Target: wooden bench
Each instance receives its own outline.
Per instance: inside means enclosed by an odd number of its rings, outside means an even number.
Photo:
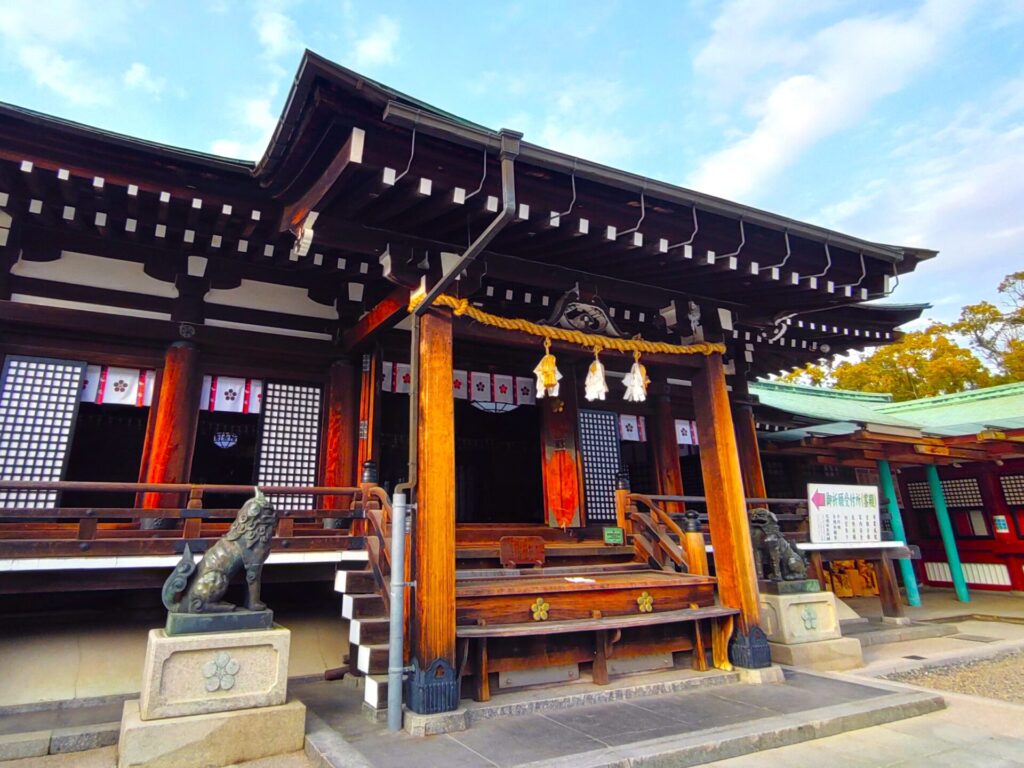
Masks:
[[[728,660],[728,643],[733,631],[734,617],[740,612],[736,609],[716,606],[660,612],[602,617],[598,615],[589,619],[529,622],[496,625],[469,625],[457,627],[456,634],[461,646],[462,668],[470,651],[473,658],[473,698],[478,701],[489,701],[488,640],[492,638],[513,638],[585,632],[594,633],[593,679],[596,684],[606,685],[609,681],[607,660],[613,655],[615,643],[621,639],[621,630],[676,623],[691,622],[695,624],[693,655],[693,667],[700,671],[708,670],[702,627],[710,624],[713,667],[727,671],[733,669]]]

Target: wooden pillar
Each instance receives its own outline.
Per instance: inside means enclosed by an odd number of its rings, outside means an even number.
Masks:
[[[890,523],[894,538],[906,544],[908,541],[898,503],[890,465],[888,460],[878,460],[877,465],[883,502],[886,504],[889,513]],[[906,590],[909,606],[921,606],[921,600],[916,577],[911,560],[903,558],[898,561]]]
[[[577,383],[573,369],[569,367],[560,385],[559,397],[547,397],[537,402],[541,410],[541,454],[545,520],[549,527],[565,528],[582,526],[584,518],[582,495],[582,463],[576,436],[579,415],[577,393]]]
[[[325,395],[326,405],[324,439],[322,443],[321,472],[321,484],[325,486],[352,487],[358,484],[357,451],[358,434],[356,394],[359,390],[359,382],[354,365],[346,359],[333,362],[328,372]],[[340,509],[348,506],[348,498],[324,497],[323,506],[330,509]]]
[[[148,447],[148,453],[143,462],[146,469],[145,483],[186,483],[189,479],[199,414],[199,403],[202,381],[199,350],[189,342],[175,342],[166,351],[160,382],[159,396],[154,405],[156,412],[151,420],[152,434],[147,436],[145,443]],[[185,504],[176,494],[146,493],[143,498],[143,508],[155,508]]]
[[[412,650],[415,670],[412,676],[409,704],[416,712],[434,712],[457,708],[458,702],[458,679],[455,664],[455,465],[452,329],[452,317],[449,309],[430,309],[420,320],[418,417],[419,427],[417,438],[418,462],[417,505],[414,534],[415,592],[413,610]]]
[[[657,475],[657,487],[660,495],[682,496],[684,492],[679,459],[679,450],[670,398],[667,390],[655,394],[653,398],[654,412],[650,430],[655,467]],[[671,502],[665,504],[665,510],[673,514],[685,511],[684,504]]]
[[[964,602],[970,602],[970,597],[956,543],[955,534],[953,530],[941,483],[936,466],[932,464],[925,467],[926,476],[930,491],[941,536],[945,550],[953,584],[959,601]]]
[[[379,349],[362,355],[362,373],[360,383],[357,460],[355,465],[356,473],[361,472],[365,461],[373,461],[379,465],[379,446],[375,436],[378,423],[379,401],[378,395],[382,377],[381,358]],[[415,438],[410,435],[410,440]]]
[[[744,490],[747,498],[767,498],[767,493],[757,438],[755,421],[751,405],[742,404],[733,408],[733,414]]]
[[[741,666],[770,666],[770,654],[764,634],[760,627],[759,596],[737,446],[721,354],[705,356],[692,384],[710,532],[720,599],[724,605],[739,609],[739,637],[733,640],[734,663]]]

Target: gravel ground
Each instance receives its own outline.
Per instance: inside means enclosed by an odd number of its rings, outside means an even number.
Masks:
[[[930,688],[997,699],[1013,703],[1024,704],[1024,652],[1019,651],[995,658],[947,665],[889,675],[889,679]]]

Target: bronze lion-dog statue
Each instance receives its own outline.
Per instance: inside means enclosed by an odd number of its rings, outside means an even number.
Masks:
[[[182,558],[165,582],[162,592],[163,605],[172,613],[224,613],[236,610],[236,606],[223,600],[233,578],[244,571],[247,588],[243,607],[251,611],[263,611],[267,607],[259,600],[262,568],[269,554],[277,519],[277,511],[260,490],[256,487],[254,497],[245,502],[227,533],[212,546],[197,565],[189,547],[185,547]]]
[[[782,533],[776,515],[766,508],[761,507],[750,510],[749,517],[756,572],[759,578],[774,581],[787,581],[805,579],[807,572],[807,563],[803,556],[786,538]]]

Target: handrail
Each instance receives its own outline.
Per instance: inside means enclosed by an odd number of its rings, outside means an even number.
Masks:
[[[656,561],[664,567],[662,557],[659,552],[663,552],[680,568],[689,571],[690,565],[685,549],[685,537],[683,532],[667,513],[651,501],[649,497],[639,494],[629,494],[631,520],[635,523],[632,527],[634,546],[644,554]],[[659,528],[659,523],[678,537],[678,542],[672,540],[670,536]],[[652,514],[641,513],[636,506],[637,502],[642,503]]]
[[[653,497],[640,494],[630,494],[631,500],[640,501],[648,507],[659,521],[671,530],[678,538],[681,544],[684,539],[684,533],[667,512],[664,511],[653,503]]]
[[[201,484],[183,483],[141,483],[121,482],[0,480],[0,490],[101,492],[189,493],[196,489],[205,493],[238,494],[248,494],[253,492],[254,485]],[[362,490],[357,487],[311,486],[267,486],[260,489],[266,494],[296,494],[320,496],[329,495],[356,495]]]

